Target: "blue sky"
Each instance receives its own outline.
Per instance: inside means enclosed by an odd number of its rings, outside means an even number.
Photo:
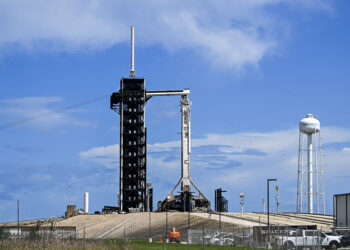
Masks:
[[[262,211],[262,200],[266,195],[266,178],[277,178],[280,187],[281,211],[295,211],[298,143],[298,122],[308,113],[314,114],[321,121],[327,214],[332,212],[332,194],[349,192],[350,128],[348,86],[350,58],[348,47],[350,43],[349,20],[350,3],[346,1],[299,0],[199,1],[133,1],[132,5],[123,1],[36,1],[31,3],[11,0],[0,3],[0,192],[0,222],[16,220],[16,200],[21,199],[21,219],[40,218],[63,215],[67,201],[68,185],[71,185],[71,200],[79,207],[83,207],[83,192],[90,192],[90,211],[100,210],[105,205],[116,205],[118,188],[118,168],[119,116],[109,109],[109,95],[118,90],[120,77],[128,75],[130,61],[129,48],[130,26],[135,24],[136,36],[135,68],[137,77],[146,77],[146,86],[149,90],[190,88],[192,105],[192,178],[206,196],[213,201],[214,189],[219,187],[226,188],[230,211],[240,211],[239,192],[246,192],[245,211]],[[154,185],[155,201],[163,199],[180,178],[180,114],[178,97],[154,97],[147,103],[146,120],[148,131],[148,179]],[[62,112],[52,112],[71,106],[75,107]]]

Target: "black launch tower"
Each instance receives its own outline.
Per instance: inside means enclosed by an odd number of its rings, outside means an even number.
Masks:
[[[118,92],[114,92],[111,97],[111,108],[119,113],[120,117],[120,179],[119,183],[120,187],[119,197],[120,203],[120,210],[128,212],[129,208],[140,209],[140,211],[145,211],[147,202],[146,201],[146,134],[144,109],[146,100],[145,83],[145,79],[141,78],[122,78],[120,82],[120,89]]]

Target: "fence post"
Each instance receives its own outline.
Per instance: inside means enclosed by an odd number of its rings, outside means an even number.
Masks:
[[[83,237],[83,250],[85,250],[85,236],[86,238],[85,232],[85,228],[84,226]]]
[[[202,249],[205,250],[205,245],[204,230],[204,224],[202,224]]]
[[[165,246],[166,234],[166,230],[165,228],[163,239],[163,250],[165,250]]]
[[[242,243],[243,247],[245,247],[245,231],[243,226],[242,231],[242,236],[243,234]]]
[[[288,228],[286,235],[286,239],[287,245],[288,247],[289,236],[293,236],[291,235],[290,234],[291,229],[290,229],[288,225],[287,230]],[[297,232],[296,230],[296,234],[297,236]],[[297,246],[297,241],[296,244]]]
[[[43,249],[45,250],[46,249],[45,242],[45,229],[44,229],[43,242]]]
[[[296,228],[295,236],[296,248],[297,250],[298,248],[298,243],[297,236],[297,232],[298,232]]]
[[[123,239],[124,237],[124,243],[123,241],[124,245],[123,247],[124,249],[125,250],[126,248],[126,238],[125,225],[124,228],[124,234]]]
[[[2,246],[2,250],[4,250],[4,234],[2,230],[1,232]]]
[[[236,245],[235,234],[235,226],[233,225],[232,233],[233,245],[234,247]]]
[[[166,212],[166,226],[165,235],[166,239],[165,239],[168,244],[168,230],[169,232],[168,227],[168,209]]]
[[[251,249],[252,245],[253,235],[251,233],[251,228],[249,225],[249,246]]]
[[[275,248],[278,248],[278,241],[277,243],[278,239],[278,238],[281,234],[280,224],[278,224],[277,227],[277,234],[275,230],[274,234],[275,233],[274,237],[274,241],[273,243],[275,246]]]
[[[189,239],[190,239],[189,235],[190,227],[190,209],[188,209],[188,242],[187,242],[189,245],[190,241]]]
[[[321,231],[319,233],[319,249],[322,250],[322,228],[321,226]]]
[[[151,210],[149,213],[149,241],[151,244],[152,240],[152,236],[151,229],[152,231],[151,226]]]

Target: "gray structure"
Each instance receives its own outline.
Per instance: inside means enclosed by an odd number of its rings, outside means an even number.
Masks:
[[[215,211],[218,212],[228,212],[228,202],[226,198],[222,195],[223,192],[227,192],[226,190],[222,190],[222,188],[217,188],[219,189],[215,189]]]
[[[338,194],[334,195],[333,200],[333,206],[334,212],[333,210],[334,220],[334,226],[337,227],[346,227],[350,228],[350,193],[345,193],[347,194]]]

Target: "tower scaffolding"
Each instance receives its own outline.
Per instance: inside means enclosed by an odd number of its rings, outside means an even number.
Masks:
[[[111,94],[110,108],[115,111],[120,115],[120,158],[119,162],[120,166],[119,190],[118,201],[120,211],[130,212],[147,211],[151,209],[146,190],[147,182],[146,175],[147,177],[147,130],[145,126],[145,106],[148,100],[154,96],[180,96],[181,112],[181,177],[178,183],[169,194],[163,203],[167,203],[162,209],[175,209],[174,204],[181,206],[175,210],[186,211],[190,211],[194,208],[197,208],[206,210],[210,209],[210,202],[197,187],[190,177],[191,130],[190,115],[190,110],[191,103],[188,97],[190,93],[190,89],[178,90],[146,90],[145,85],[145,78],[135,78],[134,57],[134,27],[131,27],[131,66],[129,78],[121,78],[120,83],[120,90]],[[181,188],[180,195],[173,195],[173,192],[181,182]],[[191,184],[200,193],[196,196],[192,196]]]

